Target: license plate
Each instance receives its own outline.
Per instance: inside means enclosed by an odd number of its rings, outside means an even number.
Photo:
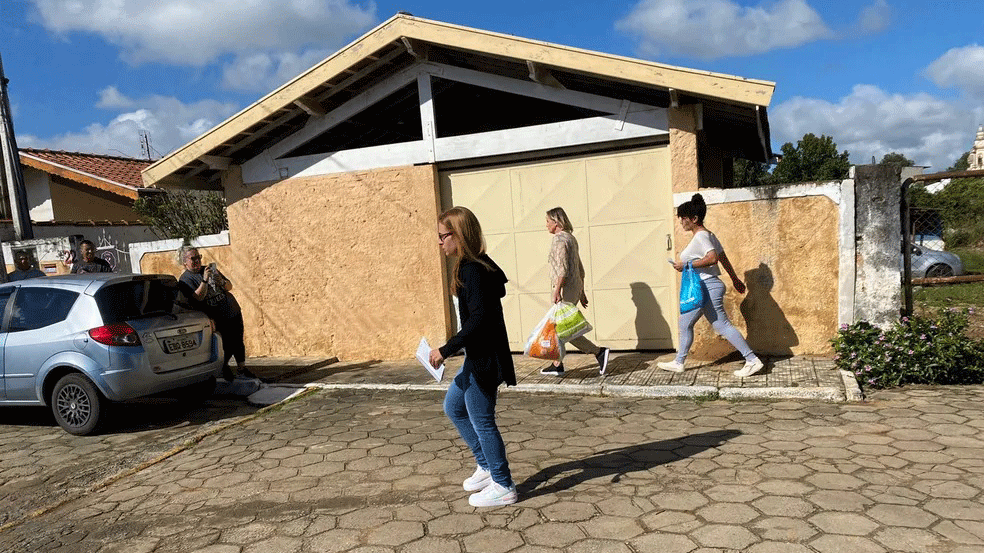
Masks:
[[[192,350],[198,347],[198,341],[196,337],[192,336],[176,336],[163,339],[163,345],[166,353],[174,353]]]

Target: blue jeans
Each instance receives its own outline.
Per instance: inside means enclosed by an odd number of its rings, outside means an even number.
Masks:
[[[725,284],[718,278],[713,276],[701,281],[705,298],[701,308],[679,315],[679,349],[675,360],[683,365],[693,342],[693,328],[700,316],[704,315],[717,333],[729,341],[747,361],[753,361],[757,358],[739,331],[731,324],[723,307],[723,299],[725,292]]]
[[[495,420],[496,390],[488,394],[480,388],[470,370],[466,371],[469,367],[470,360],[466,357],[464,365],[448,389],[444,403],[444,411],[472,452],[478,465],[491,473],[492,480],[505,487],[511,487],[513,483],[505,453],[505,446]]]

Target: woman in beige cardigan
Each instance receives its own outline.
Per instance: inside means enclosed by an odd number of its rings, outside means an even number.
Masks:
[[[546,230],[554,236],[548,260],[551,268],[552,302],[556,304],[562,301],[574,304],[580,302],[583,307],[587,307],[588,301],[584,291],[584,280],[585,272],[579,256],[578,244],[572,233],[573,227],[563,208],[557,206],[546,213]],[[610,349],[596,345],[583,335],[568,342],[584,352],[595,355],[601,376],[606,373]],[[563,363],[556,360],[553,364],[541,370],[541,374],[563,377],[565,371]]]

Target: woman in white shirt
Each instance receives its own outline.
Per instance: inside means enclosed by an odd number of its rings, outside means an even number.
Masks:
[[[749,377],[763,369],[763,363],[752,351],[739,331],[731,324],[723,307],[723,299],[726,287],[719,277],[721,273],[718,262],[724,267],[738,292],[745,293],[745,286],[733,268],[716,236],[704,227],[704,218],[706,214],[706,204],[700,194],[694,194],[691,200],[680,205],[677,210],[677,215],[684,230],[692,232],[694,237],[680,254],[680,260],[673,263],[674,267],[681,273],[689,261],[699,275],[705,294],[704,302],[700,308],[680,315],[679,322],[680,343],[676,358],[670,362],[661,362],[657,364],[659,368],[673,372],[684,372],[686,358],[693,341],[693,327],[702,314],[706,317],[716,332],[724,337],[739,351],[746,361],[742,368],[733,373],[738,377]]]

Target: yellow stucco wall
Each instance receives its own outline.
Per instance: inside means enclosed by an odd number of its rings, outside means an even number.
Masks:
[[[746,338],[754,351],[767,354],[828,354],[831,350],[829,341],[837,331],[838,301],[838,206],[826,196],[813,196],[785,199],[767,199],[709,206],[705,226],[717,235],[736,271],[749,288],[745,294],[737,294],[722,268],[722,279],[728,286],[725,307],[730,319]],[[735,351],[728,342],[716,334],[702,317],[695,328],[695,339],[691,354],[693,360],[714,360],[731,354]],[[683,232],[677,224],[675,239],[678,251],[684,248],[693,235]]]
[[[141,274],[169,274],[179,278],[184,269],[179,258],[179,253],[176,251],[146,253],[139,259]],[[202,263],[206,265],[215,261],[220,270],[232,280],[226,269],[231,265],[232,253],[231,246],[198,247],[199,252],[202,256]],[[233,292],[235,295],[237,282],[233,282]]]
[[[671,108],[667,110],[670,136],[670,146],[672,185],[673,192],[697,191],[700,180],[698,166],[698,146],[696,130],[696,119],[693,105],[685,105],[678,108]]]
[[[75,184],[60,178],[52,178],[49,183],[49,187],[52,203],[54,220],[63,221],[88,220],[119,221],[138,221],[139,217],[132,208],[133,201],[120,195],[110,193]]]
[[[234,292],[244,312],[246,349],[249,356],[337,355],[340,359],[405,359],[412,356],[422,335],[433,344],[441,344],[448,334],[448,303],[445,290],[442,259],[436,237],[437,199],[436,171],[429,165],[290,179],[266,185],[243,186],[235,168],[223,180],[229,206],[230,256],[220,267],[234,281]]]

